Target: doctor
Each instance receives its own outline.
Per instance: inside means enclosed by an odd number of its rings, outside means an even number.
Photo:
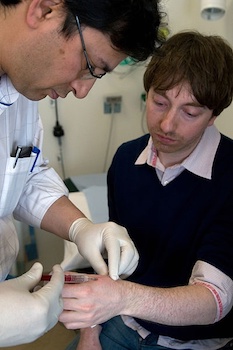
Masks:
[[[40,280],[43,268],[38,262],[24,275],[12,280],[5,280],[18,253],[18,241],[13,221],[13,217],[28,224],[41,228],[76,243],[84,260],[89,262],[99,274],[108,274],[115,280],[122,274],[130,275],[137,266],[138,253],[126,230],[122,227],[113,223],[93,224],[68,200],[66,187],[53,169],[47,167],[42,156],[42,140],[43,132],[37,108],[37,101],[47,96],[52,98],[65,97],[70,91],[78,98],[85,97],[97,79],[111,71],[128,55],[138,60],[144,60],[154,51],[154,47],[159,44],[158,29],[161,19],[157,1],[129,0],[94,1],[88,0],[1,0],[0,5],[0,158],[0,279],[0,347],[16,345],[33,341],[55,325],[63,308],[60,296],[63,287],[64,273],[59,265],[54,266],[52,280],[37,292],[31,292]],[[101,255],[106,250],[109,263],[107,267]]]

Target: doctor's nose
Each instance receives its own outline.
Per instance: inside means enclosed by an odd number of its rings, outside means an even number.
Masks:
[[[75,97],[81,99],[87,96],[87,95],[93,86],[96,81],[96,79],[94,78],[92,79],[78,79],[71,83],[71,85],[73,89],[73,93]]]
[[[165,112],[161,120],[160,125],[161,130],[165,133],[168,133],[174,131],[175,127],[176,127],[175,112],[171,110],[169,110]]]

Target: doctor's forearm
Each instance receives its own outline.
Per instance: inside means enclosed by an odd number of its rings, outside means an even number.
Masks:
[[[68,232],[69,234],[69,229],[72,223],[77,219],[86,216],[65,196],[64,196],[55,201],[47,211],[42,220],[41,224],[41,228],[46,231],[51,232],[65,239],[69,239]]]

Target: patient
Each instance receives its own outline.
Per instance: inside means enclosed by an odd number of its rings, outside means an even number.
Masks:
[[[183,32],[172,36],[152,59],[144,75],[144,84],[147,94],[146,109],[149,134],[125,143],[117,150],[108,173],[108,187],[109,219],[126,227],[138,250],[140,258],[138,268],[127,280],[113,281],[109,276],[98,276],[98,280],[73,287],[66,285],[63,292],[64,310],[59,319],[69,328],[83,328],[79,345],[78,338],[66,349],[88,350],[159,349],[190,349],[199,350],[230,349],[233,345],[233,266],[232,262],[233,240],[233,141],[220,133],[214,125],[215,120],[232,101],[233,87],[233,53],[231,48],[221,37],[201,35],[197,32]],[[95,324],[102,325],[91,328]]]

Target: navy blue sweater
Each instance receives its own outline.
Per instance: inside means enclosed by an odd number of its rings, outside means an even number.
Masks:
[[[139,265],[135,272],[128,280],[148,286],[169,287],[187,285],[194,265],[197,260],[202,260],[214,266],[233,279],[233,141],[222,135],[220,143],[215,156],[213,168],[213,175],[210,181],[185,170],[175,179],[166,186],[162,186],[153,167],[146,165],[134,165],[135,161],[147,144],[150,135],[146,135],[140,138],[123,144],[116,153],[108,173],[108,195],[110,220],[114,221],[126,227],[138,250],[140,257]],[[142,326],[154,333],[184,340],[233,337],[233,310],[222,320],[214,324],[202,326],[167,326],[142,320],[137,320]]]

